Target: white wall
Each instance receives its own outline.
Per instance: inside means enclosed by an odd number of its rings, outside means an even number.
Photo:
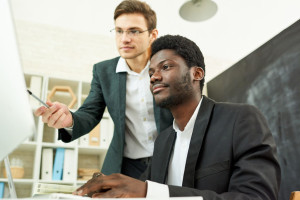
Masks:
[[[118,55],[117,51],[115,47],[114,37],[108,31],[113,28],[112,9],[101,9],[101,1],[63,0],[25,0],[11,0],[12,8],[20,51],[22,61],[24,68],[24,72],[29,73],[40,74],[79,80],[90,81],[92,77],[92,68],[94,64],[100,61],[114,57]],[[102,19],[94,12],[106,12],[109,19]]]
[[[22,62],[24,68],[24,72],[34,74],[50,75],[57,77],[78,80],[90,81],[92,77],[92,70],[93,64],[103,60],[111,58],[117,55],[113,38],[103,35],[99,35],[81,32],[65,28],[45,24],[41,24],[27,21],[16,20],[16,26]]]
[[[25,72],[45,74],[51,73],[52,75],[87,80],[91,80],[92,64],[118,55],[113,38],[108,31],[114,27],[113,20],[113,11],[122,0],[103,1],[99,0],[11,0]],[[149,0],[147,1],[157,13],[159,34],[179,34],[187,37],[196,42],[204,54],[206,65],[206,81],[210,80],[250,53],[296,21],[300,18],[300,0],[214,0],[218,6],[218,12],[214,17],[206,21],[196,23],[188,22],[180,18],[178,14],[179,7],[186,0]]]

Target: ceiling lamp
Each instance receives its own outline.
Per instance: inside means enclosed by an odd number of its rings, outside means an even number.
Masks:
[[[185,20],[194,22],[203,21],[208,19],[214,16],[217,11],[217,4],[211,0],[189,0],[182,5],[179,11],[180,16]]]

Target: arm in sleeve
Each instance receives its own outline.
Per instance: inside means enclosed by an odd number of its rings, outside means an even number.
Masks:
[[[72,113],[73,121],[73,130],[71,135],[64,129],[59,129],[59,138],[64,142],[69,142],[78,138],[90,132],[99,122],[102,118],[106,105],[103,95],[102,89],[101,87],[99,75],[100,71],[100,66],[94,65],[93,70],[93,76],[90,93],[83,104],[76,112]]]
[[[168,198],[169,196],[169,190],[167,186],[167,185],[154,182],[147,180],[147,191],[146,198]]]

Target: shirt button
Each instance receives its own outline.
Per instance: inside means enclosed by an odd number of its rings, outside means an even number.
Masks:
[[[146,121],[148,119],[145,118],[142,120]]]
[[[144,98],[143,99],[142,97],[141,102],[144,102]]]
[[[152,140],[152,136],[149,136],[148,139],[151,140]]]
[[[144,78],[140,77],[139,80],[142,80]]]

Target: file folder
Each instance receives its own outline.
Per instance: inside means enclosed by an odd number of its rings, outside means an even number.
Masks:
[[[75,173],[74,162],[75,158],[74,154],[75,154],[73,149],[66,149],[65,152],[64,164],[63,173],[63,181],[75,181]]]
[[[64,159],[65,149],[63,148],[57,148],[56,151],[54,163],[53,167],[53,171],[52,180],[62,180],[63,171]]]
[[[44,180],[52,180],[53,161],[53,149],[51,148],[44,148],[42,152],[42,170],[41,179]]]
[[[80,137],[79,140],[79,145],[84,147],[89,145],[89,135],[87,134],[85,135]]]
[[[5,186],[4,182],[0,182],[0,199],[4,197],[4,190]]]

